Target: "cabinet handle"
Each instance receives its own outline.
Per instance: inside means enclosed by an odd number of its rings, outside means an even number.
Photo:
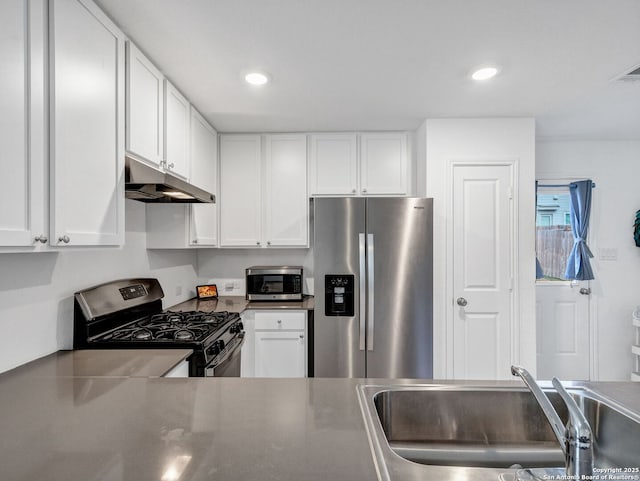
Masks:
[[[352,191],[351,192],[355,194],[356,193],[356,189],[352,189]]]
[[[367,193],[367,189],[362,189],[362,193],[365,194]]]
[[[196,240],[195,238],[192,242],[193,244],[197,244],[198,242],[197,238]]]
[[[262,242],[258,241],[257,240],[256,245],[260,246],[262,244],[260,243]]]
[[[39,242],[43,244],[45,244],[48,240],[47,236],[46,236],[43,234],[36,237],[35,238],[35,242]]]
[[[269,241],[267,241],[267,245],[271,245],[271,242]]]
[[[279,325],[282,323],[282,320],[278,319],[277,322]]]
[[[62,242],[66,244],[67,244],[71,241],[70,240],[69,236],[65,235],[58,238],[58,242]]]
[[[174,169],[174,163],[170,163],[168,166],[168,168],[172,169],[173,167]]]
[[[302,339],[304,338],[304,335],[301,334],[300,336],[299,334],[299,338]]]

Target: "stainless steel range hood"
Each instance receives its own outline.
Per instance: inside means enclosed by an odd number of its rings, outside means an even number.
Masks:
[[[215,195],[191,184],[170,173],[157,170],[133,158],[126,156],[125,161],[125,198],[151,203],[215,203]]]

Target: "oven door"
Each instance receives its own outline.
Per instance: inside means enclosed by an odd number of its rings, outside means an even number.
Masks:
[[[241,332],[225,350],[213,359],[209,364],[205,366],[204,373],[204,377],[240,377],[241,367],[241,348],[245,341],[245,334]]]

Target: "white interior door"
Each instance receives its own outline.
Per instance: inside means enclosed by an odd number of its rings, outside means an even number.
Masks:
[[[590,304],[590,294],[589,281],[566,282],[539,282],[536,287],[537,351],[537,378],[542,379],[550,379],[555,376],[561,379],[582,380],[590,380],[590,360],[589,356],[590,332],[589,312]]]
[[[512,229],[513,166],[508,163],[461,163],[453,165],[453,210],[452,214],[453,274],[453,373],[455,379],[511,379],[512,341],[513,324],[512,305],[512,259],[514,251]]]

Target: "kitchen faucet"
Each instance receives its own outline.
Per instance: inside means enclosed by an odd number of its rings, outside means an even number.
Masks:
[[[593,434],[588,422],[574,400],[568,393],[556,377],[551,380],[553,385],[568,409],[569,419],[565,427],[550,401],[528,371],[520,366],[511,366],[511,374],[521,377],[524,382],[532,393],[548,420],[562,448],[566,462],[566,475],[571,477],[567,479],[593,479]]]

